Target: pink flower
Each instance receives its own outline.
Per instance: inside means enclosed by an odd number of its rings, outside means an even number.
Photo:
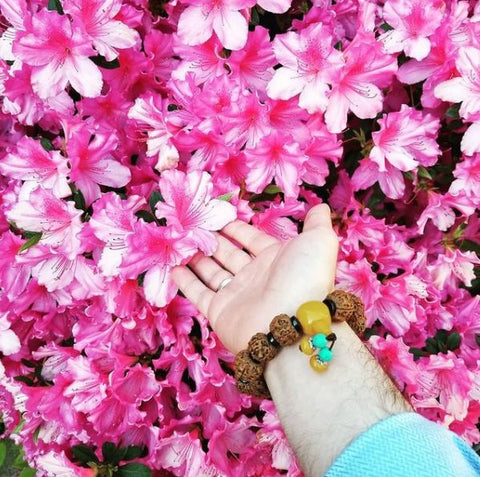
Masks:
[[[249,33],[248,39],[246,45],[241,50],[233,51],[228,59],[228,64],[232,72],[231,73],[232,78],[238,79],[240,84],[263,91],[274,72],[273,67],[276,63],[275,58],[268,34],[268,30],[258,25],[253,32]]]
[[[430,166],[436,163],[441,152],[435,138],[440,127],[440,121],[429,114],[422,113],[403,104],[400,111],[387,114],[378,121],[381,127],[380,131],[372,133],[374,145],[370,153],[370,159],[378,164],[380,172],[386,171],[386,161],[403,172],[415,169],[419,165]]]
[[[211,255],[215,250],[217,243],[215,236],[211,231],[219,230],[236,218],[236,211],[234,206],[227,201],[212,198],[213,185],[210,176],[206,172],[192,171],[188,175],[177,170],[164,171],[159,180],[160,190],[164,199],[156,204],[156,217],[167,219],[167,224],[188,233],[188,237],[207,255]]]
[[[339,133],[346,127],[348,111],[352,111],[358,118],[374,118],[383,108],[383,95],[381,89],[386,87],[390,83],[397,68],[397,63],[395,58],[382,52],[380,43],[375,40],[373,33],[359,33],[347,47],[344,53],[345,64],[333,82],[325,114],[325,120],[330,132]]]
[[[283,191],[287,197],[296,197],[298,194],[300,179],[303,169],[303,163],[307,160],[299,151],[298,144],[292,141],[292,138],[281,134],[277,132],[273,133],[262,139],[258,146],[254,149],[246,149],[245,154],[247,162],[250,167],[246,180],[249,190],[259,193],[275,178],[277,184]]]
[[[10,329],[11,325],[8,319],[8,313],[0,313],[0,351],[6,356],[14,354],[20,351],[21,347],[20,341],[18,337],[13,330]]]
[[[188,45],[198,45],[207,41],[211,36],[214,31],[225,48],[232,50],[240,50],[245,44],[247,40],[248,28],[248,22],[239,10],[253,6],[253,0],[189,0],[190,5],[181,15],[178,22],[178,34],[182,42]]]
[[[451,195],[457,195],[460,193],[464,193],[473,199],[480,200],[480,155],[476,154],[474,157],[464,157],[463,160],[457,163],[453,172],[455,179],[451,184],[449,191]]]
[[[383,193],[388,197],[394,199],[400,199],[403,197],[405,190],[405,182],[402,172],[388,162],[385,162],[385,166],[383,172],[377,162],[372,161],[371,158],[360,159],[359,167],[355,171],[352,177],[352,184],[356,190],[361,190],[366,189],[378,181],[380,187]]]
[[[451,207],[447,204],[442,195],[428,190],[428,205],[427,205],[418,219],[417,224],[419,233],[423,233],[426,224],[429,219],[431,219],[434,225],[441,231],[446,231],[454,224],[456,217],[454,212]]]
[[[332,47],[332,35],[329,28],[319,22],[306,28],[297,33],[291,32],[275,36],[274,45],[274,52],[282,67],[276,70],[273,77],[267,85],[267,94],[274,99],[289,99],[300,93],[299,100],[299,106],[311,113],[319,111],[325,111],[328,103],[328,94],[330,90],[330,84],[334,83],[337,76],[337,71],[343,66],[344,62],[341,53]]]
[[[20,295],[25,289],[30,277],[30,267],[17,263],[17,255],[20,247],[26,242],[12,233],[8,231],[0,236],[0,248],[2,252],[0,255],[0,286],[4,295],[12,301]]]
[[[0,58],[6,61],[15,61],[16,59],[13,53],[12,48],[16,38],[17,32],[25,30],[25,22],[29,27],[31,18],[27,8],[26,0],[3,0],[1,7],[1,14],[12,26],[7,28],[0,37]]]
[[[59,453],[52,450],[38,456],[35,460],[35,467],[47,477],[94,477],[96,471],[93,469],[80,467],[74,464],[68,459],[63,451]]]
[[[126,238],[129,234],[133,232],[136,218],[133,214],[145,204],[145,199],[138,196],[132,195],[126,200],[122,200],[118,194],[112,192],[105,194],[93,204],[94,212],[89,223],[92,228],[95,235],[98,239],[105,243],[105,246],[98,264],[104,275],[113,276],[118,274],[118,268],[120,264],[124,253],[127,249]]]
[[[47,152],[41,145],[39,141],[36,141],[28,137],[24,137],[17,145],[17,149],[15,153],[10,153],[4,158],[0,164],[0,171],[4,174],[16,179],[26,181],[30,181],[47,189],[51,189],[57,198],[62,198],[72,194],[67,179],[69,173],[69,169],[66,158],[61,155],[58,151],[53,151]]]
[[[460,115],[467,120],[475,119],[480,110],[480,79],[478,73],[480,66],[480,50],[473,47],[464,47],[459,50],[457,59],[455,63],[460,76],[445,81],[436,86],[434,92],[435,96],[443,101],[458,102],[462,103],[459,110]]]
[[[34,15],[32,19],[32,27],[20,35],[14,46],[14,52],[21,60],[35,68],[32,74],[32,86],[41,98],[47,98],[58,94],[70,83],[82,96],[89,97],[99,96],[102,88],[102,76],[100,70],[88,57],[96,54],[89,41],[81,32],[73,27],[68,17],[59,15],[55,12],[49,12],[42,10]]]
[[[81,124],[77,124],[67,130],[67,151],[71,168],[71,179],[82,193],[88,206],[101,196],[100,185],[118,188],[125,186],[131,179],[130,169],[114,158],[113,153],[119,143],[115,134],[97,132],[93,134],[88,128]]]
[[[115,59],[118,55],[116,48],[124,49],[132,47],[138,42],[138,33],[120,21],[115,19],[119,12],[122,5],[122,0],[78,0],[74,3],[70,2],[66,2],[65,7],[65,11],[71,15],[77,25],[82,27],[92,40],[94,48],[109,61]]]
[[[171,277],[171,269],[193,256],[197,249],[195,243],[183,233],[182,235],[172,227],[160,227],[154,224],[145,223],[141,219],[136,225],[133,233],[127,237],[128,252],[124,254],[121,266],[121,272],[125,278],[136,278],[140,273],[145,272],[144,283],[145,296],[151,304],[161,307],[171,301],[177,292],[177,288]]]
[[[179,157],[177,150],[170,141],[172,135],[169,130],[166,115],[166,104],[162,101],[161,97],[149,94],[144,97],[139,98],[135,101],[135,105],[131,108],[128,114],[129,118],[134,120],[138,129],[147,133],[147,156],[153,157],[157,156],[157,163],[155,167],[160,172],[166,169],[174,168],[177,165]]]
[[[221,54],[223,46],[215,36],[204,43],[193,46],[185,45],[178,40],[174,46],[174,51],[181,59],[180,63],[172,73],[172,79],[177,80],[185,81],[190,74],[193,74],[194,80],[197,85],[201,84],[208,80],[223,76],[227,73],[225,66],[225,59]]]
[[[471,387],[473,375],[466,367],[462,359],[456,357],[453,352],[449,351],[446,355],[442,354],[432,355],[427,359],[421,359],[419,366],[420,372],[418,376],[417,381],[419,388],[416,395],[422,399],[437,398],[441,406],[446,412],[456,419],[462,419],[466,416],[468,407],[468,394]]]
[[[423,59],[430,53],[430,42],[429,37],[433,34],[440,25],[444,16],[445,8],[445,3],[441,0],[386,0],[383,11],[383,18],[393,30],[388,31],[380,36],[379,40],[384,43],[385,50],[390,53],[395,53],[404,50],[407,55],[419,60]]]
[[[80,218],[82,211],[75,208],[73,202],[66,202],[61,200],[54,196],[52,191],[40,187],[32,191],[27,199],[19,201],[8,214],[8,217],[15,222],[18,226],[27,231],[43,232],[39,243],[61,248],[70,255],[75,256],[80,246],[80,241],[78,235],[82,228],[82,224]]]
[[[401,339],[396,339],[389,335],[385,338],[374,336],[370,337],[368,344],[370,344],[375,354],[375,356],[384,370],[393,378],[400,390],[403,390],[404,386],[408,385],[410,391],[415,391],[417,384],[417,379],[419,372],[418,368],[409,349]]]

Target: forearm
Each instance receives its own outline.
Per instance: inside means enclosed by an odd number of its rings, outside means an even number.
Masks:
[[[308,363],[308,357],[302,354],[295,345],[282,349],[276,358],[269,363],[266,369],[265,377],[280,417],[284,430],[306,476],[317,477],[323,475],[335,459],[352,440],[377,422],[392,415],[413,410],[368,350],[346,323],[335,323],[331,326],[338,338],[333,349],[335,355],[324,373],[317,373],[311,369]]]

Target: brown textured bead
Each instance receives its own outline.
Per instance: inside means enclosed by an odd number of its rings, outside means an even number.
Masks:
[[[258,397],[267,398],[271,398],[271,396],[266,383],[263,377],[261,377],[256,380],[252,382],[237,381],[237,388],[240,392]]]
[[[278,343],[282,346],[288,346],[293,344],[299,339],[301,335],[295,328],[292,324],[289,316],[285,314],[282,314],[275,316],[270,325],[270,331]]]
[[[332,317],[333,321],[348,321],[356,312],[358,306],[357,299],[354,295],[343,290],[335,290],[326,297],[333,301],[335,305],[336,310],[334,316]]]
[[[278,352],[278,348],[277,348],[270,343],[266,334],[262,333],[256,333],[250,340],[248,344],[248,350],[251,358],[256,361],[263,363],[267,362],[274,358]]]
[[[248,350],[241,350],[236,356],[235,360],[234,369],[235,379],[238,381],[243,381],[247,383],[253,382],[263,375],[264,369],[264,365],[260,363],[256,363],[250,358]]]
[[[355,305],[355,313],[346,321],[349,325],[357,335],[361,335],[364,333],[366,326],[366,319],[364,309],[364,304],[359,298],[352,294]]]

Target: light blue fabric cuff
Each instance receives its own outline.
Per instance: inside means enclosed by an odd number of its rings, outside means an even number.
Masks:
[[[457,435],[413,412],[409,412],[395,415],[377,423],[358,437],[348,446],[344,450],[327,471],[324,477],[465,477],[480,477],[480,459],[474,451],[461,439]]]

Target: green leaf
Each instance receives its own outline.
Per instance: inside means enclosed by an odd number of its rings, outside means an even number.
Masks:
[[[19,249],[17,253],[20,253],[30,248],[35,245],[40,241],[42,236],[42,232],[35,232]]]
[[[24,468],[19,475],[19,477],[35,477],[36,473],[37,472],[33,469],[29,468]]]
[[[150,477],[152,472],[148,467],[143,464],[137,463],[130,463],[123,466],[121,466],[115,474],[115,477]]]
[[[42,137],[40,140],[40,142],[42,146],[46,151],[50,151],[54,150],[54,147],[52,143],[48,138]]]
[[[386,23],[381,24],[380,27],[382,29],[386,32],[392,30],[393,30],[393,26],[392,28],[388,23],[384,22]]]
[[[60,0],[49,0],[47,9],[53,11],[56,10],[59,14],[63,15],[64,13],[61,2]]]
[[[139,446],[131,445],[126,448],[126,452],[123,458],[123,460],[132,460],[137,458],[146,456],[148,453],[148,449],[144,446]]]
[[[143,220],[148,223],[155,222],[155,217],[149,212],[144,210],[140,210],[135,213],[135,214],[137,217]]]
[[[461,243],[460,249],[463,251],[472,251],[480,255],[480,244],[475,242],[468,239],[464,239]]]
[[[448,350],[452,351],[458,349],[461,343],[461,337],[459,333],[458,332],[454,332],[450,334],[450,335],[447,339],[446,343]]]
[[[448,108],[446,112],[445,113],[446,116],[452,119],[459,119],[460,117],[459,113],[459,109],[461,105],[460,103],[457,103]]]
[[[162,201],[163,203],[164,199],[162,195],[159,191],[153,191],[150,196],[149,199],[149,204],[152,211],[155,215],[155,207],[157,203],[161,201]]]
[[[475,339],[476,343],[480,348],[480,334],[475,334]]]
[[[76,208],[80,210],[86,211],[86,204],[84,196],[81,190],[77,189],[74,190],[72,197]]]
[[[422,178],[429,179],[427,180],[431,180],[433,179],[431,175],[427,169],[423,167],[419,167],[417,171],[417,175]]]
[[[233,194],[231,193],[227,193],[216,197],[216,199],[226,201],[230,201],[233,196]]]
[[[98,56],[90,57],[91,60],[98,66],[105,69],[115,69],[120,67],[120,64],[118,58],[115,58],[115,59],[111,61],[107,61],[103,56],[99,55]]]
[[[0,441],[0,467],[2,467],[5,461],[6,456],[7,452],[7,445],[5,440],[1,440],[3,441]]]
[[[428,356],[428,353],[424,350],[420,348],[415,348],[413,347],[409,349],[409,351],[413,356],[415,361],[419,359],[420,357],[424,357]]]
[[[115,463],[113,462],[113,458],[115,455],[116,447],[114,443],[112,442],[105,442],[102,446],[102,453],[104,461],[104,462]]]
[[[255,8],[255,7],[251,9],[251,14],[250,23],[251,25],[255,26],[259,25],[260,21],[260,17],[257,8]]]
[[[72,447],[72,452],[75,458],[82,464],[86,464],[89,462],[93,462],[98,463],[99,461],[93,450],[89,447],[83,444],[79,444]]]
[[[274,184],[270,184],[264,189],[263,193],[266,194],[274,195],[276,194],[283,193],[283,191],[281,188]]]
[[[437,354],[439,351],[439,347],[436,340],[432,338],[427,338],[425,347],[426,351],[432,354]]]

